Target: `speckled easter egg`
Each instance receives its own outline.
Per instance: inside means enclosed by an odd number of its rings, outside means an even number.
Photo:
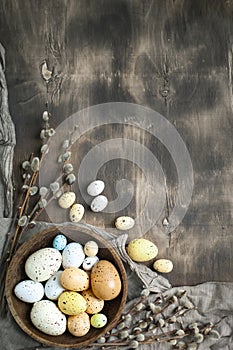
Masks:
[[[156,245],[152,242],[146,239],[140,238],[139,239],[135,239],[130,242],[126,248],[126,250],[128,254],[131,259],[137,262],[145,262],[150,260],[156,257],[158,253],[158,249]]]
[[[62,234],[58,234],[60,235],[56,235],[53,240],[53,248],[57,249],[58,250],[63,250],[67,244],[67,238]]]
[[[61,312],[68,315],[76,315],[82,312],[86,311],[87,305],[87,303],[83,296],[81,295],[77,292],[69,291],[65,291],[59,296],[58,301],[58,306]]]
[[[105,315],[101,313],[102,314],[96,314],[91,317],[91,325],[95,328],[100,328],[104,327],[107,323],[107,319],[106,315]]]
[[[99,260],[100,259],[96,256],[92,256],[94,257],[86,257],[83,262],[82,267],[85,271],[90,271],[93,267]]]
[[[87,189],[87,193],[92,196],[97,196],[102,193],[103,189],[104,191],[105,183],[101,180],[96,180],[92,182],[88,185]]]
[[[74,204],[73,204],[70,210],[70,214],[69,215],[71,222],[79,222],[83,217],[85,209],[84,208],[82,204],[76,204],[78,203]]]
[[[92,257],[97,255],[98,253],[98,244],[94,241],[88,241],[84,246],[84,252],[88,257]]]
[[[94,212],[99,212],[103,211],[106,207],[108,203],[108,201],[107,197],[103,195],[98,195],[100,196],[95,197],[91,203],[91,210]]]
[[[71,268],[67,268],[62,272],[60,280],[62,286],[66,289],[73,291],[80,291],[87,290],[89,287],[89,277],[87,273],[81,269],[79,268],[73,267],[69,267]]]
[[[121,216],[116,219],[115,224],[116,228],[120,230],[128,230],[134,227],[135,222],[134,219],[128,216]]]
[[[20,282],[15,286],[14,291],[15,295],[22,301],[28,303],[34,303],[39,301],[43,298],[44,294],[44,287],[42,283],[33,281],[31,280],[25,280]]]
[[[60,281],[61,275],[63,271],[59,271],[49,278],[45,285],[45,294],[48,299],[53,300],[57,300],[60,295],[65,289],[61,284]]]
[[[80,267],[83,262],[85,258],[85,254],[82,245],[76,242],[70,242],[65,248],[62,253],[62,264],[64,269],[70,267]]]
[[[88,332],[90,329],[90,320],[89,316],[86,312],[82,312],[77,315],[71,316],[68,317],[68,321],[67,324],[69,332],[73,335],[77,337],[79,337],[83,336],[88,333]]]
[[[87,290],[82,292],[82,295],[85,299],[87,303],[87,307],[86,312],[89,314],[94,314],[98,313],[103,309],[104,305],[104,300],[102,300],[96,297],[93,293],[91,289],[89,289]]]
[[[94,265],[91,271],[91,287],[94,294],[97,298],[104,300],[111,300],[117,297],[121,290],[121,280],[118,272],[114,265],[110,262],[106,260],[101,260]]]
[[[155,261],[153,265],[154,269],[159,272],[164,273],[168,273],[172,271],[173,269],[173,264],[171,260],[167,259],[159,259]]]
[[[58,271],[61,265],[62,260],[62,256],[60,252],[56,249],[47,247],[48,248],[44,248],[40,249],[29,256],[26,261],[25,266],[25,271],[28,277],[32,280],[37,282],[41,282],[49,279],[54,273]]]
[[[74,204],[76,197],[75,193],[73,192],[66,192],[59,198],[58,203],[61,208],[66,209],[70,207]]]
[[[63,334],[66,330],[66,327],[67,323],[65,315],[61,312],[53,302],[48,300],[41,300],[41,301],[34,303],[34,304],[31,310],[30,317],[32,322],[37,329],[46,334],[56,336]]]

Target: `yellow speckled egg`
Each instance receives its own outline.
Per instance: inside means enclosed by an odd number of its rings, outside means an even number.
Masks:
[[[66,289],[73,291],[80,291],[87,290],[89,287],[89,277],[87,273],[83,270],[79,268],[75,267],[69,267],[71,268],[66,268],[62,273],[60,278],[60,282],[62,286]]]
[[[159,259],[155,261],[153,265],[154,269],[159,272],[164,273],[168,273],[172,271],[173,269],[173,264],[171,260],[167,259]]]
[[[156,257],[158,253],[158,249],[156,245],[152,242],[146,239],[140,238],[139,239],[135,239],[130,242],[126,248],[126,250],[128,254],[131,259],[137,262],[145,262],[150,260]]]
[[[91,287],[94,294],[97,298],[104,300],[111,300],[117,297],[121,290],[121,280],[117,270],[114,265],[110,262],[106,260],[101,260],[94,265],[91,271]]]
[[[69,315],[67,324],[69,332],[73,335],[79,337],[83,336],[88,333],[88,332],[90,329],[90,320],[89,316],[86,312],[82,312],[77,315],[70,316]]]
[[[104,305],[104,300],[102,300],[96,297],[93,293],[91,289],[89,289],[87,290],[82,292],[82,296],[84,297],[87,302],[87,307],[86,312],[89,314],[94,314],[98,313],[103,309]]]
[[[76,315],[82,312],[85,312],[87,307],[87,303],[83,296],[76,292],[69,291],[65,291],[59,296],[58,301],[58,306],[61,312],[68,315]]]

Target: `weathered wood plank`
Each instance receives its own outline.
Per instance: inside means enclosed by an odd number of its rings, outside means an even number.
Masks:
[[[137,103],[156,110],[168,119],[177,129],[189,149],[194,171],[194,191],[189,209],[182,223],[173,234],[169,250],[159,238],[160,256],[168,256],[174,261],[175,269],[169,276],[174,284],[191,284],[209,280],[219,280],[232,281],[232,242],[231,237],[233,202],[231,194],[232,186],[232,100],[232,46],[233,26],[232,21],[233,1],[171,1],[112,1],[53,0],[45,1],[32,1],[2,0],[0,8],[0,37],[7,51],[7,77],[9,84],[10,108],[15,123],[18,143],[15,155],[15,180],[18,190],[20,186],[18,166],[22,159],[28,158],[28,151],[38,151],[40,143],[38,136],[41,124],[41,116],[47,98],[45,84],[40,76],[40,64],[45,58],[53,71],[55,78],[49,89],[49,99],[52,116],[51,124],[55,127],[77,110],[96,104],[114,101],[123,101]],[[95,145],[109,137],[119,137],[132,138],[150,148],[160,162],[166,176],[168,201],[157,227],[162,227],[162,220],[173,208],[177,195],[177,172],[168,151],[160,142],[139,127],[113,127],[107,126],[90,131],[79,140],[78,153],[74,156],[76,173],[83,157]],[[111,200],[116,196],[115,183],[118,178],[125,177],[135,185],[135,196],[125,212],[136,217],[142,209],[146,199],[147,178],[135,164],[122,160],[111,161],[100,170],[99,176],[107,181],[106,193]],[[87,210],[86,217],[87,222],[106,227],[111,227],[116,214],[95,215]],[[157,228],[155,227],[146,235],[156,241]],[[68,217],[59,211],[57,215],[60,221]],[[152,170],[147,169],[151,177]]]

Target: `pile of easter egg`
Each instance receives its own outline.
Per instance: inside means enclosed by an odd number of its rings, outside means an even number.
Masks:
[[[121,290],[121,280],[117,270],[113,264],[106,260],[100,260],[98,257],[98,244],[94,241],[89,241],[84,245],[77,242],[67,242],[67,238],[62,234],[59,234],[54,237],[52,246],[39,249],[30,255],[25,262],[25,271],[28,279],[22,281],[17,284],[14,289],[15,295],[23,302],[32,304],[30,318],[34,326],[45,334],[56,336],[63,334],[67,329],[73,336],[80,337],[88,333],[91,327],[98,328],[104,327],[107,323],[107,317],[102,311],[106,301],[111,300],[117,297]]]

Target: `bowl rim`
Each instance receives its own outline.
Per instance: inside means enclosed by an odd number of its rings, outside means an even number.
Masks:
[[[6,275],[5,290],[5,294],[9,309],[14,319],[21,329],[32,338],[42,344],[49,346],[67,348],[79,348],[94,342],[113,328],[119,319],[126,303],[128,291],[128,280],[124,265],[119,254],[111,244],[105,239],[99,235],[88,226],[87,227],[83,226],[82,228],[72,225],[64,226],[67,233],[63,233],[69,240],[79,242],[75,240],[71,233],[74,233],[78,231],[89,235],[92,239],[103,243],[104,247],[108,249],[116,262],[117,268],[118,269],[122,284],[122,289],[121,293],[122,295],[119,308],[117,309],[113,320],[106,325],[97,335],[92,336],[91,340],[81,340],[82,337],[74,337],[74,344],[56,343],[56,336],[54,336],[54,342],[44,338],[41,331],[41,336],[32,332],[21,319],[15,307],[12,297],[13,294],[11,280],[11,276],[15,268],[16,262],[18,266],[18,259],[24,255],[26,248],[31,249],[28,247],[35,245],[38,240],[38,244],[42,238],[49,234],[55,235],[63,232],[61,230],[61,225],[57,226],[55,225],[35,234],[24,242],[17,250],[10,262]],[[33,253],[33,248],[32,251],[27,253],[27,257]],[[34,250],[35,251],[41,248],[40,247]]]

